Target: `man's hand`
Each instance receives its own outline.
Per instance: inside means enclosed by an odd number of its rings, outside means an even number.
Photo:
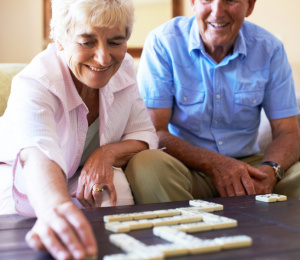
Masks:
[[[36,250],[43,250],[47,251],[56,259],[74,259],[97,258],[97,244],[91,227],[81,211],[71,202],[66,202],[47,212],[38,218],[34,226],[27,234],[25,239],[30,247]]]
[[[265,165],[262,165],[257,168],[262,172],[263,172],[268,175],[268,178],[259,181],[255,179],[253,179],[254,187],[255,185],[256,194],[272,193],[275,186],[277,182],[277,177],[276,179],[275,174],[273,168],[269,166]]]
[[[206,174],[211,177],[221,197],[234,196],[238,196],[255,194],[260,193],[264,182],[267,182],[269,175],[256,168],[253,167],[241,161],[218,154],[216,154],[211,164],[211,168]]]

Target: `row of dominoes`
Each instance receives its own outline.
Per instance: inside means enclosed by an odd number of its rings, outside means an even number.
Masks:
[[[287,200],[287,196],[283,195],[282,195],[271,193],[272,194],[256,195],[255,198],[256,200],[266,202],[270,202],[285,201]]]
[[[216,251],[220,251],[222,249],[231,249],[240,247],[249,246],[252,244],[252,239],[247,236],[241,235],[229,237],[224,237],[212,239],[201,239],[191,235],[187,234],[184,232],[176,230],[170,227],[157,227],[153,228],[153,234],[167,241],[172,243],[181,245],[186,246],[192,251],[189,253],[196,253],[196,254],[200,253]]]
[[[167,217],[175,216],[183,214],[182,212],[185,211],[186,214],[188,214],[188,208],[176,208],[178,209],[160,210],[149,211],[134,213],[126,213],[122,214],[108,215],[104,216],[104,222],[125,221],[135,220],[148,219]],[[194,211],[199,211],[212,212],[216,211],[223,210],[223,205],[215,203],[205,201],[201,200],[193,200],[189,201],[190,206],[194,206],[189,208],[192,214],[193,212]]]
[[[115,232],[122,232],[120,233],[128,232],[133,230],[150,228],[160,226],[168,226],[172,225],[173,228],[178,230],[190,232],[197,232],[216,229],[229,228],[237,226],[237,221],[233,219],[205,212],[198,211],[192,215],[182,215],[170,217],[151,219],[147,219],[135,220],[119,222],[111,222],[105,223],[105,228],[110,231]]]
[[[134,238],[126,234],[114,234],[109,237],[111,243],[122,249],[127,254],[117,254],[105,256],[103,260],[126,260],[130,259],[132,260],[136,259],[155,260],[164,259],[165,257],[178,256],[193,254],[198,254],[212,252],[216,252],[227,249],[231,249],[244,247],[248,247],[252,245],[252,241],[251,237],[243,235],[225,237],[221,237],[213,239],[200,239],[198,238],[173,229],[168,227],[159,227],[153,229],[154,235],[158,236],[172,243],[169,244],[163,244],[148,246]]]

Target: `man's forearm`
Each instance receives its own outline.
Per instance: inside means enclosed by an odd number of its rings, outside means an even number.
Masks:
[[[266,151],[264,156],[263,161],[272,161],[278,163],[282,166],[285,171],[289,168],[299,160],[300,153],[299,148],[300,141],[298,135],[293,133],[289,133],[291,134],[283,134],[279,136],[271,142]]]
[[[159,138],[159,147],[161,148],[165,147],[165,152],[166,152],[179,160],[183,163],[188,167],[205,173],[210,173],[212,168],[212,164],[214,160],[217,160],[220,155],[217,153],[198,147],[196,147],[185,141],[165,131],[158,131],[157,134]]]

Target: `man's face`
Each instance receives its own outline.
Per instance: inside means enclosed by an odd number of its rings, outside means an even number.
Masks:
[[[215,48],[222,47],[227,49],[231,49],[245,18],[251,14],[253,10],[254,6],[256,0],[190,0],[191,7],[196,17],[200,33],[206,49],[206,51],[214,50]]]

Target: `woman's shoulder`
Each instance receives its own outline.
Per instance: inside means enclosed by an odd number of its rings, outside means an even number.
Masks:
[[[46,87],[52,86],[53,81],[60,81],[63,79],[62,68],[63,64],[58,54],[55,44],[49,44],[47,48],[36,56],[26,67],[26,68],[19,73],[16,77],[24,79],[30,79],[39,82]]]

